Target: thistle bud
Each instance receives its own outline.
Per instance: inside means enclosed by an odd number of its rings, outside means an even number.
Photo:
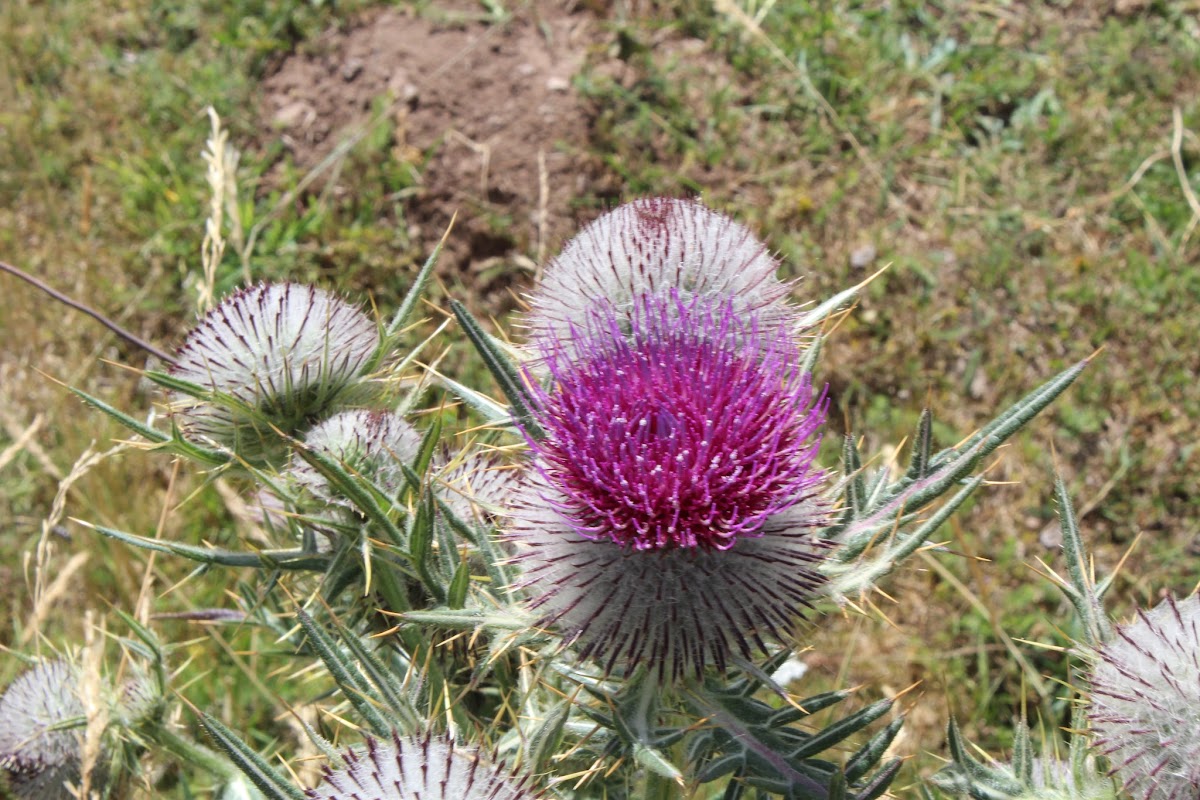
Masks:
[[[1115,636],[1100,648],[1090,676],[1091,702],[1088,717],[1095,750],[1108,758],[1114,774],[1136,800],[1193,800],[1200,795],[1200,597],[1193,596],[1179,602],[1170,597],[1148,612],[1139,611],[1136,620],[1116,628]]]
[[[450,739],[431,735],[416,740],[394,735],[390,743],[369,738],[365,750],[347,752],[344,757],[345,768],[337,771],[326,770],[322,783],[306,793],[309,800],[406,800],[411,797],[426,800],[533,800],[541,795],[531,788],[529,780],[508,774],[500,767],[487,763],[473,750],[455,746]]]
[[[353,393],[379,344],[378,325],[357,307],[319,288],[286,283],[258,285],[235,292],[210,311],[187,336],[171,369],[172,376],[207,390],[212,395],[196,397],[184,392],[174,392],[170,403],[186,433],[228,448],[252,463],[271,461],[284,451],[275,430],[292,436],[351,402]]]

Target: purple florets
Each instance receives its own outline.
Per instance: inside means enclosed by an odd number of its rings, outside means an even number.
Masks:
[[[685,302],[674,292],[668,298],[642,297],[626,322],[626,331],[612,313],[594,315],[584,331],[575,330],[575,356],[564,360],[554,342],[543,342],[542,351],[555,385],[540,393],[538,417],[547,437],[531,443],[543,476],[566,496],[558,508],[573,529],[587,538],[610,541],[641,551],[679,548],[728,549],[741,537],[759,535],[764,520],[796,504],[822,476],[812,465],[818,442],[812,436],[823,420],[827,403],[823,397],[813,404],[810,377],[799,370],[794,344],[787,335],[766,334],[734,312],[731,303]]]

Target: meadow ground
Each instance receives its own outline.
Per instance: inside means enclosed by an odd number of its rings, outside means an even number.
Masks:
[[[913,756],[913,775],[937,769],[946,718],[954,713],[972,740],[1001,753],[1022,701],[1063,722],[1061,654],[1025,643],[1064,644],[1069,608],[1036,565],[1058,561],[1051,472],[1064,474],[1103,574],[1129,553],[1109,597],[1117,613],[1196,586],[1200,523],[1197,451],[1200,254],[1200,8],[1194,0],[1033,3],[813,2],[522,2],[316,3],[303,0],[12,2],[0,7],[0,257],[109,314],[144,338],[170,348],[194,318],[199,256],[210,196],[201,155],[213,105],[237,148],[240,220],[217,275],[221,291],[252,279],[317,281],[391,309],[456,211],[433,302],[450,294],[503,321],[544,262],[576,227],[621,199],[653,194],[696,195],[752,227],[780,254],[799,301],[823,298],[890,264],[831,338],[819,373],[835,400],[826,464],[836,468],[840,433],[860,435],[863,455],[884,457],[911,432],[924,405],[934,410],[940,444],[958,441],[1001,407],[1068,364],[1102,350],[1084,377],[996,459],[992,485],[940,532],[948,552],[923,557],[886,582],[880,617],[824,615],[802,631],[811,648],[806,690],[861,684],[865,701],[917,683],[900,752]],[[81,637],[83,609],[133,608],[147,559],[67,521],[68,516],[191,542],[238,540],[237,496],[162,458],[130,450],[102,461],[65,488],[63,514],[52,508],[60,483],[89,446],[105,451],[122,431],[72,398],[61,381],[144,417],[157,399],[133,374],[109,362],[145,366],[145,355],[15,280],[0,274],[0,603],[15,624],[0,635],[3,645],[28,651],[36,627],[52,642]],[[275,718],[270,638],[161,620],[163,635],[203,662],[183,667],[184,694],[268,748],[295,734]],[[222,605],[222,586],[202,575],[169,592],[189,568],[160,560],[154,567],[162,612]],[[68,590],[48,600],[35,626],[28,555],[46,527],[56,570],[74,569]],[[443,367],[491,388],[452,328]]]

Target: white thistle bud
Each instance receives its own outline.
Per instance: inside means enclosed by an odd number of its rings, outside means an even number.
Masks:
[[[171,396],[171,405],[186,432],[230,448],[250,462],[269,461],[280,449],[272,427],[292,436],[351,401],[347,393],[359,382],[380,342],[377,324],[357,307],[319,288],[294,284],[262,284],[235,292],[210,311],[186,338],[171,369],[172,376],[217,393],[231,396],[249,408],[244,410],[211,398],[196,398],[178,391]]]
[[[445,465],[438,476],[439,495],[456,517],[464,523],[485,522],[492,518],[504,516],[508,513],[508,507],[519,488],[521,475],[519,471],[485,455],[474,453],[463,457],[457,457]]]
[[[305,445],[344,466],[351,474],[363,476],[389,497],[395,497],[405,482],[403,467],[414,465],[423,437],[405,418],[393,412],[354,410],[340,413],[315,426],[305,437]],[[313,496],[329,504],[351,507],[350,503],[330,486],[327,479],[308,463],[296,458],[289,472],[296,482]]]
[[[1135,800],[1194,800],[1200,796],[1200,597],[1194,596],[1178,602],[1170,598],[1117,629],[1114,637],[1100,648],[1090,677],[1091,701],[1088,717],[1095,750],[1108,758],[1115,774]]]
[[[346,769],[334,771],[327,770],[321,784],[306,793],[310,800],[499,800],[532,800],[542,795],[531,787],[528,779],[514,776],[482,760],[474,750],[456,747],[450,739],[432,735],[419,739],[409,739],[394,735],[391,742],[369,739],[365,750],[345,753]]]
[[[79,785],[81,759],[80,740],[86,721],[85,709],[78,694],[79,670],[64,659],[40,663],[18,676],[0,698],[0,767],[7,773],[14,793],[25,800],[72,800],[73,795],[64,784]]]

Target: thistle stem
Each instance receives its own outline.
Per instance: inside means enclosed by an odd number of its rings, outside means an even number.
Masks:
[[[647,769],[645,773],[644,787],[640,796],[648,800],[674,800],[680,796],[680,787],[676,782],[651,770]]]
[[[10,264],[0,261],[0,270],[8,273],[30,284],[64,305],[88,315],[103,325],[120,338],[154,356],[166,364],[174,364],[174,358],[158,348],[136,336],[96,310],[61,293],[37,278]]]
[[[210,748],[190,740],[171,730],[164,724],[155,725],[150,734],[152,739],[167,750],[184,761],[199,767],[224,780],[229,780],[241,774],[235,765]]]

